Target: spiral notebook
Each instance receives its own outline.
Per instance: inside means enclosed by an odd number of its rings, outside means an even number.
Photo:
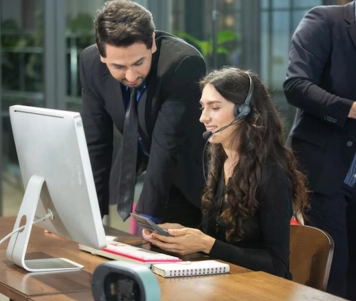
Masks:
[[[151,268],[153,272],[163,277],[183,277],[188,276],[211,275],[218,274],[229,273],[230,267],[228,264],[219,262],[214,260],[206,260],[202,261],[194,261],[196,262],[184,261],[175,263],[153,264]]]

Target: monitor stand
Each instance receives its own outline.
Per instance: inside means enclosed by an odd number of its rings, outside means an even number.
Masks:
[[[27,186],[23,199],[14,227],[15,230],[21,227],[21,220],[26,219],[26,224],[23,230],[17,232],[12,235],[6,251],[7,258],[19,266],[30,272],[41,272],[64,271],[80,270],[83,266],[64,258],[50,258],[25,260],[25,257],[30,236],[34,220],[37,207],[43,187],[45,185],[45,179],[39,176],[33,175],[30,179]]]

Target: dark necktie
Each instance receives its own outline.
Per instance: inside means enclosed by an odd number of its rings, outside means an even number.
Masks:
[[[117,211],[124,222],[130,215],[134,199],[135,186],[136,182],[136,163],[137,157],[138,135],[137,103],[136,96],[137,98],[137,90],[132,88],[130,100],[126,111],[124,124],[123,135],[121,145],[120,171],[117,201]]]

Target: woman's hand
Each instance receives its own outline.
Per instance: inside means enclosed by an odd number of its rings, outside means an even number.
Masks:
[[[179,229],[184,228],[181,224],[175,223],[166,223],[162,224],[158,224],[158,226],[162,228],[167,230],[170,229]],[[147,229],[143,229],[142,231],[142,235],[145,240],[150,241],[152,238],[152,234],[153,232]]]
[[[170,229],[181,229],[185,227],[180,224],[176,223],[165,223],[163,224],[158,224],[158,226],[162,228],[167,230]]]
[[[164,250],[184,255],[192,253],[201,251],[208,254],[210,251],[215,241],[215,239],[205,234],[198,229],[188,228],[177,228],[179,229],[168,228],[168,233],[173,236],[164,236],[157,233],[151,233],[149,241],[153,244],[159,247]]]

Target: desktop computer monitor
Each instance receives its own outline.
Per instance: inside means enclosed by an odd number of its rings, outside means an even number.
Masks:
[[[46,259],[26,260],[25,257],[31,230],[33,223],[44,229],[82,244],[98,249],[106,246],[106,240],[96,193],[81,117],[79,113],[73,112],[25,106],[16,105],[10,107],[10,119],[25,192],[23,200],[15,223],[14,230],[24,228],[12,234],[7,250],[7,258],[28,271],[44,271],[67,270],[82,268],[82,266],[65,259],[54,258]],[[40,220],[47,216],[44,221]]]

